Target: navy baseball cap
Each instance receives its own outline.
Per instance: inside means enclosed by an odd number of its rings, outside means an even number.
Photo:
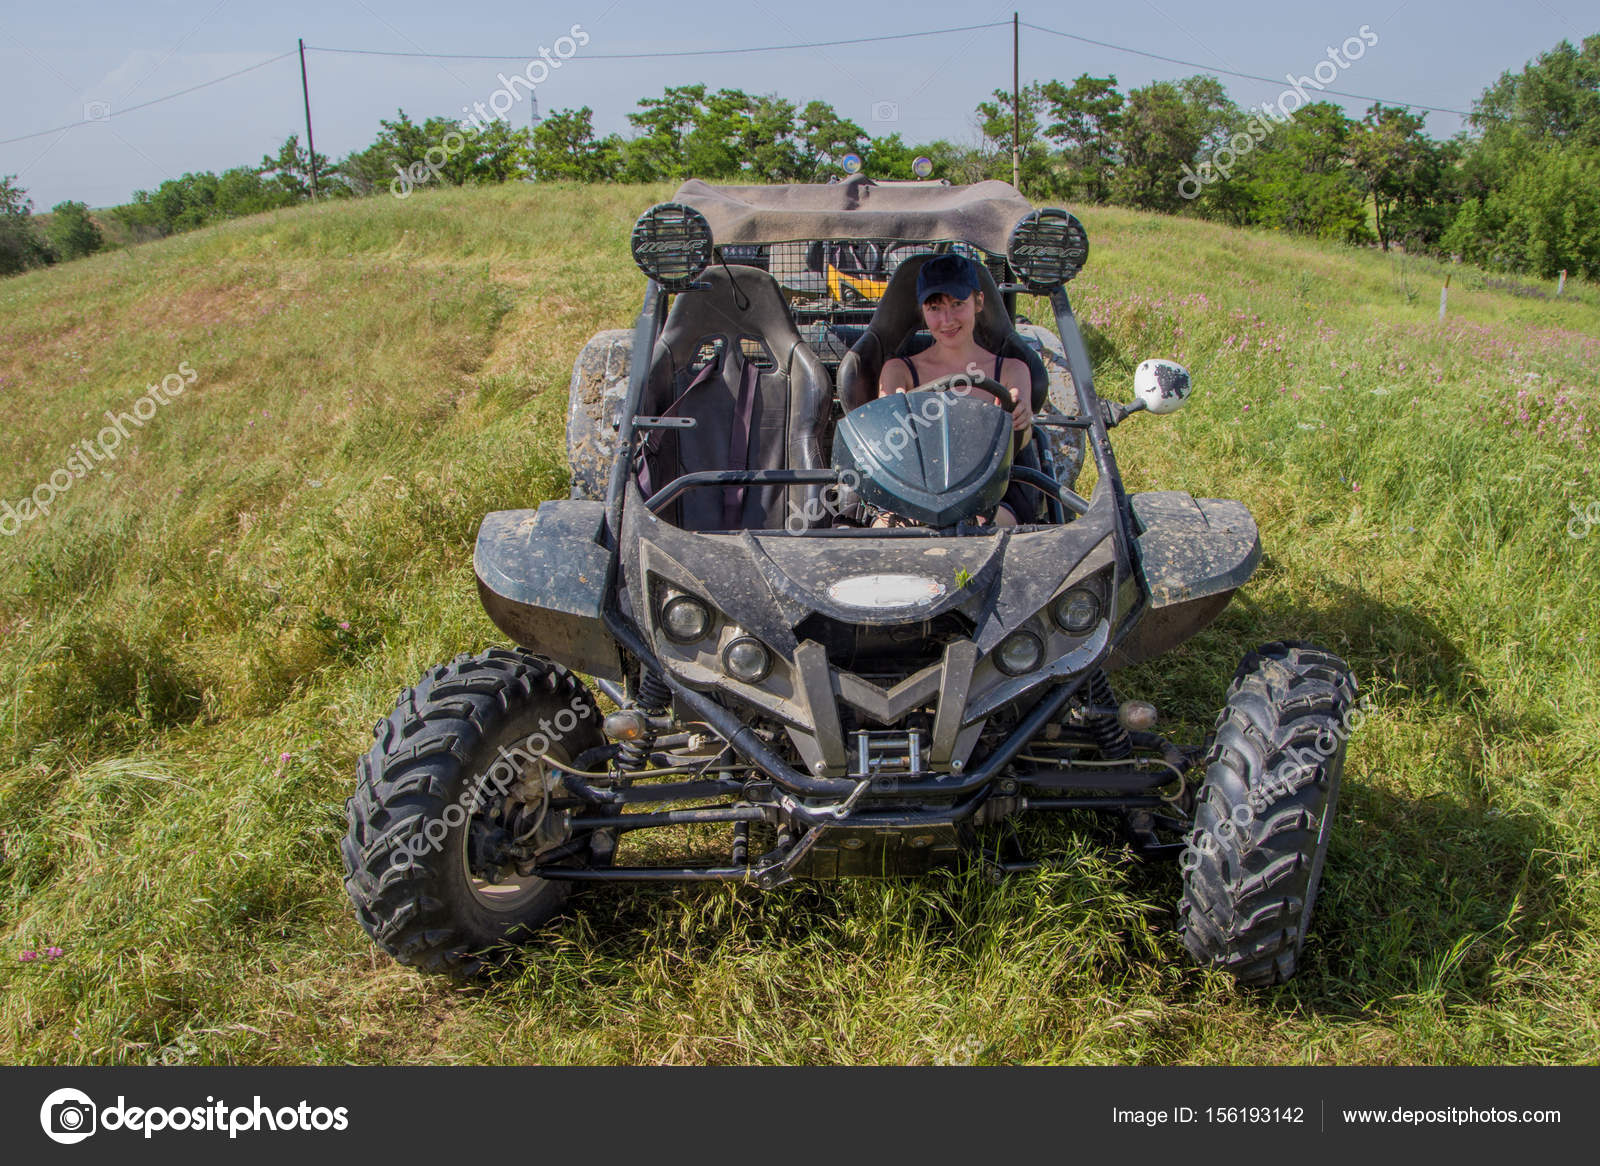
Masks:
[[[920,269],[917,281],[917,299],[920,304],[937,295],[947,295],[956,300],[964,300],[980,289],[978,279],[972,263],[967,257],[957,254],[942,254],[927,260]]]

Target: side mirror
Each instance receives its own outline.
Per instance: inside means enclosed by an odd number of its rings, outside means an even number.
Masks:
[[[1192,392],[1192,382],[1190,374],[1186,368],[1170,360],[1155,358],[1142,361],[1135,370],[1134,389],[1138,401],[1133,408],[1142,408],[1154,414],[1174,413],[1183,407]]]

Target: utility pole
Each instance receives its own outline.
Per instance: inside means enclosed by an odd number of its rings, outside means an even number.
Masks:
[[[308,152],[310,159],[312,201],[318,198],[318,177],[316,155],[312,130],[311,111],[309,101],[309,92],[305,59],[305,48],[303,38],[298,40],[306,123]]]
[[[1013,186],[1020,190],[1020,164],[1019,160],[1020,116],[1018,48],[1019,44],[1019,14],[1014,10],[1013,17],[1013,144],[1012,152],[1013,174]]]

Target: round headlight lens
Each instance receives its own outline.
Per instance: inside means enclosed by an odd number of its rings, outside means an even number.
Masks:
[[[709,610],[703,602],[691,596],[679,594],[671,597],[663,605],[661,611],[661,623],[668,637],[677,642],[686,643],[705,638],[710,628],[711,618]]]
[[[1093,591],[1084,587],[1074,587],[1058,598],[1053,606],[1053,618],[1061,629],[1072,634],[1082,634],[1092,628],[1100,619],[1101,607],[1099,596]]]
[[[1032,632],[1022,631],[1011,635],[1000,644],[993,657],[1000,671],[1012,676],[1020,676],[1034,671],[1041,665],[1043,658],[1043,644]]]
[[[772,655],[763,643],[751,637],[742,637],[730,643],[724,651],[723,660],[725,671],[732,677],[745,683],[757,684],[768,675],[772,666]]]

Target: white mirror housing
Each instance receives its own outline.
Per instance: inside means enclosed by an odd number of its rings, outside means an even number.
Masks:
[[[1175,362],[1160,358],[1146,359],[1137,366],[1134,378],[1134,390],[1138,400],[1148,412],[1159,414],[1174,413],[1183,407],[1192,392],[1192,380],[1188,370]]]

